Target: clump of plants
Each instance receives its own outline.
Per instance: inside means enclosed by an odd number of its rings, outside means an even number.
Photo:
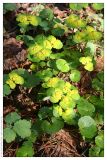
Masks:
[[[80,10],[85,10],[89,5],[88,3],[80,4],[69,4],[69,9],[75,13],[69,15],[62,21],[56,17],[51,9],[42,9],[38,15],[27,13],[23,13],[17,14],[16,19],[18,25],[22,34],[16,36],[17,40],[24,42],[27,52],[27,59],[32,63],[28,70],[20,68],[12,71],[8,74],[4,74],[4,97],[9,96],[16,87],[20,86],[27,88],[34,88],[39,87],[40,89],[35,94],[35,100],[39,103],[46,101],[45,105],[41,106],[39,110],[37,116],[35,113],[35,122],[21,118],[20,113],[13,112],[8,114],[5,118],[6,127],[4,129],[4,140],[8,143],[16,140],[23,142],[19,149],[17,150],[16,155],[18,157],[30,157],[35,155],[33,145],[37,139],[41,137],[41,135],[46,134],[52,134],[57,132],[61,129],[66,125],[77,127],[78,131],[85,142],[90,143],[90,146],[88,150],[88,156],[103,157],[104,155],[104,131],[103,127],[104,119],[104,99],[103,95],[104,85],[104,72],[102,71],[96,74],[95,78],[91,76],[94,71],[96,62],[95,61],[95,56],[92,52],[91,48],[87,47],[88,43],[94,44],[103,41],[103,33],[90,23],[88,21],[83,15],[82,19],[79,14]],[[91,78],[91,87],[90,85],[91,92],[85,94],[81,94],[79,86],[83,77],[82,72],[87,73]],[[103,9],[103,4],[90,4],[92,9],[98,11]],[[35,35],[32,35],[32,30],[36,30]],[[79,13],[77,15],[75,11]]]

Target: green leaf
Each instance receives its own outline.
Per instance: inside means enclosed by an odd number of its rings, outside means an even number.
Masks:
[[[81,76],[80,71],[76,70],[72,70],[70,76],[70,78],[72,82],[76,82],[80,81]]]
[[[34,151],[33,144],[30,142],[27,141],[23,143],[22,147],[18,148],[17,152],[16,153],[16,157],[33,157],[34,153]]]
[[[38,137],[38,133],[36,131],[35,133],[35,129],[34,131],[32,127],[32,131],[30,137],[27,138],[27,141],[32,143],[36,143],[34,142],[36,141]]]
[[[81,53],[80,52],[76,50],[72,50],[72,51],[67,49],[65,50],[62,52],[61,52],[64,56],[65,58],[65,56],[68,57],[67,60],[68,63],[69,61],[69,65],[71,69],[75,69],[80,66],[79,58],[81,57]],[[71,47],[71,42],[70,45]]]
[[[3,83],[4,85],[9,78],[9,75],[7,74],[3,74]]]
[[[104,132],[102,131],[100,131],[98,135],[98,136],[95,137],[95,140],[96,146],[101,147],[99,148],[104,149]]]
[[[100,149],[99,147],[95,146],[94,146],[90,148],[89,151],[89,156],[92,157],[99,157]]]
[[[32,132],[30,136],[30,137],[27,138],[27,141],[33,143],[35,143],[36,139],[37,141],[38,135],[37,131],[35,131],[32,127]]]
[[[99,156],[102,157],[104,157],[104,150],[101,151]]]
[[[51,31],[54,36],[63,36],[65,32],[65,30],[61,28],[53,28],[55,29],[51,29],[53,30]]]
[[[3,96],[6,96],[10,94],[11,93],[11,89],[10,89],[9,85],[5,84],[3,86]]]
[[[104,72],[102,72],[104,71],[100,72],[97,74],[97,78],[102,82],[104,82]]]
[[[94,118],[97,124],[100,125],[104,125],[104,113],[98,113],[97,111],[95,118]]]
[[[104,3],[93,3],[92,5],[93,9],[98,10],[102,10],[104,7]]]
[[[48,21],[44,21],[46,20],[40,22],[42,23],[38,24],[43,28],[44,31],[48,31],[50,28],[49,29],[49,25]]]
[[[30,88],[34,87],[40,83],[40,79],[37,79],[39,78],[34,75],[36,74],[32,74],[28,73],[29,74],[25,74],[24,77],[24,82],[23,86],[29,88]]]
[[[44,19],[51,21],[54,17],[53,12],[52,10],[48,8],[49,9],[44,9],[40,12],[39,16]]]
[[[28,46],[34,44],[34,38],[32,36],[26,35],[18,35],[17,37],[16,35],[16,40],[20,41],[18,40],[24,41],[24,43]]]
[[[12,11],[16,10],[17,7],[15,3],[4,3],[3,6],[3,10],[5,14],[7,11]]]
[[[25,138],[30,136],[31,134],[31,122],[26,120],[20,120],[16,122],[13,127],[14,131],[22,138]]]
[[[76,3],[70,3],[69,5],[70,9],[75,10],[81,10],[82,9],[82,5],[79,3],[80,4]]]
[[[13,71],[16,73],[21,76],[24,80],[24,84],[23,85],[24,87],[28,87],[29,88],[34,87],[38,84],[40,83],[40,79],[38,77],[37,78],[35,74],[31,73],[30,74],[27,70],[23,69],[20,69],[20,68],[16,70]]]
[[[94,105],[97,110],[103,109],[104,107],[104,100],[101,100],[99,96],[90,95],[92,96],[89,97],[89,101]]]
[[[80,118],[78,122],[79,127],[80,131],[80,132],[82,135],[83,136],[90,139],[91,138],[92,138],[96,135],[97,131],[97,127],[95,122],[94,119],[93,119],[89,116],[84,116]]]
[[[58,59],[57,61],[56,59],[56,64],[58,69],[63,72],[68,72],[70,69],[68,64],[66,60],[62,59]]]
[[[48,69],[41,71],[42,76],[41,74],[41,76],[44,81],[48,81],[53,75],[52,70],[50,68],[46,68]]]
[[[81,4],[83,8],[87,8],[89,4],[87,3],[81,3]]]
[[[104,90],[104,84],[105,83],[101,82],[97,77],[93,79],[92,82],[92,86],[95,90],[102,91]]]
[[[41,136],[43,133],[42,126],[41,128],[43,120],[37,119],[36,120],[33,124],[32,126],[32,130],[33,130],[35,134],[36,132],[36,136]],[[29,138],[30,138],[30,137],[29,136]]]
[[[52,108],[47,107],[43,107],[39,110],[38,115],[38,116],[40,120],[50,117],[52,117]]]
[[[3,132],[3,138],[7,141],[5,142],[9,143],[15,140],[16,136],[16,133],[10,128],[5,128]]]
[[[81,115],[82,116],[92,116],[95,111],[95,109],[94,105],[90,103],[85,99],[81,98],[77,103],[78,103],[77,106],[78,111]]]
[[[12,73],[15,73],[19,75],[19,76],[23,76],[25,74],[26,70],[22,68],[20,68],[13,70]]]
[[[88,7],[88,3],[70,3],[69,5],[70,9],[79,11],[80,10],[84,8]]]
[[[20,119],[21,119],[20,115],[15,112],[13,112],[9,113],[5,118],[5,122],[8,124],[10,124],[14,123]]]
[[[54,117],[53,118],[52,116],[51,123],[46,120],[43,121],[42,126],[43,131],[49,134],[52,134],[57,132],[64,127],[64,122],[60,119],[58,119]]]

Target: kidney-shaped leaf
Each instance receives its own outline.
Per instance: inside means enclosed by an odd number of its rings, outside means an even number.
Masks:
[[[16,136],[16,133],[10,128],[5,128],[4,131],[3,135],[5,136],[3,138],[7,141],[5,142],[9,143],[15,140]]]
[[[102,10],[104,8],[104,4],[102,3],[93,3],[92,5],[93,9],[98,10]]]
[[[71,75],[70,73],[70,78],[72,82],[78,82],[79,81],[81,76],[80,71],[76,70],[72,70]]]
[[[57,67],[60,71],[64,72],[68,72],[70,68],[69,67],[68,63],[63,59],[58,59],[56,62]]]
[[[10,94],[11,93],[11,89],[10,89],[9,85],[5,84],[3,86],[3,96],[6,96]]]
[[[46,120],[43,121],[42,126],[43,131],[49,134],[51,134],[57,132],[64,127],[64,122],[60,119],[58,119],[54,117],[53,118],[52,116],[51,123]]]
[[[38,115],[38,116],[41,120],[47,118],[48,117],[52,117],[52,108],[47,107],[43,107],[39,110]]]
[[[16,133],[22,138],[25,138],[30,136],[31,134],[31,122],[26,120],[20,120],[15,123],[13,128]]]
[[[96,145],[101,148],[103,149],[104,147],[104,132],[100,132],[98,135],[97,137],[96,135],[95,141]]]
[[[89,156],[92,157],[99,157],[100,151],[100,147],[94,146],[92,146],[89,150]]]
[[[21,146],[23,147],[21,147],[17,150],[16,155],[18,157],[33,157],[34,153],[34,149],[32,143],[27,141]]]
[[[94,119],[89,116],[85,116],[80,118],[78,123],[80,131],[80,132],[82,135],[83,136],[87,138],[92,138],[96,135],[97,131],[97,127],[95,122]]]
[[[12,112],[10,113],[5,117],[5,121],[7,124],[11,124],[15,122],[21,118],[20,115],[19,116],[16,112]]]
[[[92,116],[95,111],[95,109],[94,105],[90,103],[85,99],[81,98],[78,102],[77,107],[78,111],[81,115],[82,116]]]

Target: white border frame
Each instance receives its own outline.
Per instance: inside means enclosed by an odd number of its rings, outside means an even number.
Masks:
[[[60,1],[56,0],[0,0],[0,22],[1,20],[0,27],[0,61],[0,156],[4,159],[19,159],[19,157],[3,157],[3,142],[2,137],[3,139],[3,134],[1,128],[3,129],[3,3],[104,3],[104,16],[105,18],[107,14],[106,12],[107,10],[107,0],[58,0]],[[104,157],[56,157],[58,158],[52,157],[27,157],[21,158],[20,156],[20,159],[34,159],[34,158],[42,160],[47,160],[51,159],[55,160],[58,159],[62,159],[71,160],[69,159],[76,160],[87,160],[85,159],[92,160],[90,159],[97,160],[103,160],[107,159],[107,151],[106,153],[107,145],[107,114],[106,116],[107,110],[107,91],[107,84],[106,80],[107,76],[107,43],[107,20],[106,20],[104,26],[104,69],[105,73],[104,80],[104,97],[105,101],[104,102],[105,109],[104,113],[104,117],[105,131],[104,129],[105,137],[105,145],[104,143],[105,152]]]

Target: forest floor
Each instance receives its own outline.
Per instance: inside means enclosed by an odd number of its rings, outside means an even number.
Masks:
[[[84,141],[79,133],[77,128],[66,125],[65,125],[64,129],[63,129],[57,133],[49,137],[47,134],[43,135],[41,139],[37,140],[34,146],[36,153],[37,154],[33,156],[39,157],[46,156],[60,156],[64,157],[65,156],[85,157],[89,154],[88,153],[87,151],[90,145],[90,144]],[[37,5],[35,4],[29,4],[25,3],[21,4],[17,4],[19,8],[17,11],[9,12],[6,14],[4,14],[4,27],[5,29],[3,37],[4,38],[3,51],[3,60],[4,74],[8,74],[11,70],[19,68],[23,68],[28,69],[31,64],[32,63],[27,60],[27,52],[24,44],[16,39],[16,35],[20,34],[19,33],[19,29],[16,24],[17,24],[16,21],[15,16],[16,18],[17,13],[30,12],[31,12],[31,7],[33,7]],[[35,101],[35,97],[34,96],[35,90],[33,89],[27,89],[20,86],[19,88],[19,86],[8,96],[4,97],[4,113],[3,111],[4,118],[8,113],[19,110],[22,118],[30,118],[33,122],[35,118],[35,115],[40,107],[39,103]],[[51,4],[47,4],[46,8],[47,7],[53,9],[54,13],[57,17],[63,18],[66,17],[69,12],[68,8],[66,4],[57,4],[55,5]],[[21,145],[20,142],[18,142],[14,141],[14,142],[8,144],[4,142],[4,157],[14,157],[16,153],[16,151],[19,147]],[[89,76],[86,72],[85,76],[83,71],[84,78],[81,81],[80,88],[80,92],[82,96],[85,92],[90,92],[90,81],[91,83],[90,75]],[[103,70],[104,64],[103,56],[98,56],[96,62],[96,69],[91,75],[93,77],[95,76],[97,71],[99,71]],[[4,125],[5,127],[5,122]]]

